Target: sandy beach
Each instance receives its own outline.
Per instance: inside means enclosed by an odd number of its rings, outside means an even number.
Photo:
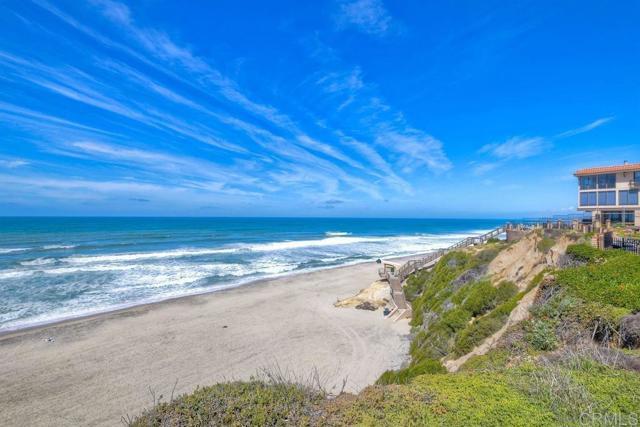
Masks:
[[[333,307],[335,299],[351,296],[374,281],[377,275],[374,262],[266,280],[220,292],[182,298],[6,334],[0,338],[0,424],[33,426],[98,425],[111,426],[120,425],[121,416],[135,415],[152,403],[151,391],[168,399],[174,388],[176,395],[219,381],[248,378],[263,368],[282,371],[299,378],[309,377],[316,369],[326,389],[341,389],[343,378],[347,380],[346,391],[357,391],[374,382],[384,370],[400,367],[408,351],[408,321],[393,322],[384,319],[381,311],[370,311]]]

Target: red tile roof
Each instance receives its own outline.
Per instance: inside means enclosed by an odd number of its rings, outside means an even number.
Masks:
[[[621,172],[625,172],[640,171],[640,163],[627,164],[614,166],[596,167],[577,170],[574,174],[575,176],[579,176],[597,174],[610,173]]]

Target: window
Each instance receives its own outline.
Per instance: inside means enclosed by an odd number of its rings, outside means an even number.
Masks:
[[[602,216],[604,221],[610,221],[613,223],[618,223],[624,221],[624,222],[633,224],[634,220],[634,212],[629,212],[613,211],[611,212],[603,212]]]
[[[638,191],[636,190],[621,190],[623,191],[619,191],[619,204],[622,205],[638,205]]]
[[[582,190],[596,189],[596,177],[594,176],[582,176],[580,177],[579,178],[579,188]]]
[[[615,211],[613,212],[605,212],[603,213],[603,217],[604,221],[610,221],[613,223],[618,223],[622,221],[622,213],[620,212]]]
[[[601,174],[603,175],[598,175],[598,188],[601,189],[611,188],[615,188],[616,182],[616,175],[614,174]]]
[[[580,205],[583,206],[596,206],[596,192],[581,192],[580,195]]]
[[[598,205],[601,206],[605,206],[616,205],[616,196],[615,191],[600,191],[602,192],[598,192]]]
[[[640,171],[636,171],[635,173],[634,171],[634,180],[636,183],[640,183]]]

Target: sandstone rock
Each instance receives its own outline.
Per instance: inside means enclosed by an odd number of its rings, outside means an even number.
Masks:
[[[537,244],[542,238],[536,232],[531,232],[517,242],[513,244],[499,253],[489,264],[487,274],[492,277],[493,284],[505,280],[510,281],[516,284],[520,290],[524,290],[530,282],[532,278],[545,268],[549,266],[556,266],[560,263],[568,245],[573,241],[566,236],[562,236],[557,239],[555,244],[547,253],[543,253],[537,250]]]
[[[391,300],[390,288],[388,282],[379,280],[374,282],[367,288],[360,290],[357,295],[340,300],[337,301],[334,305],[335,307],[356,308],[363,303],[367,303],[376,308],[384,306]]]

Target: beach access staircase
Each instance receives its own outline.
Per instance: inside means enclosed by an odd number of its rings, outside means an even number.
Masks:
[[[411,305],[406,299],[403,289],[403,283],[410,275],[420,270],[431,268],[445,255],[450,252],[467,247],[486,243],[489,239],[496,238],[502,234],[509,232],[526,232],[536,229],[574,229],[579,219],[572,217],[555,217],[553,218],[523,219],[515,223],[507,223],[479,236],[470,236],[446,248],[440,249],[420,258],[408,260],[396,269],[391,270],[384,268],[378,270],[379,276],[389,282],[391,290],[391,297],[396,307],[386,316],[396,321],[411,316]]]
[[[468,237],[446,248],[440,249],[420,258],[408,260],[397,269],[392,271],[385,269],[380,269],[379,274],[382,279],[388,280],[391,290],[391,296],[396,307],[386,317],[391,318],[396,321],[411,316],[411,305],[407,302],[402,285],[408,276],[419,270],[429,268],[436,264],[443,256],[452,251],[471,246],[484,243],[492,238],[496,238],[505,232],[505,226],[500,226],[482,235]]]

